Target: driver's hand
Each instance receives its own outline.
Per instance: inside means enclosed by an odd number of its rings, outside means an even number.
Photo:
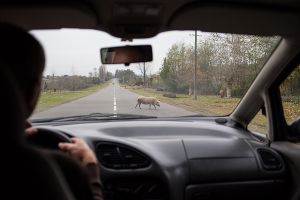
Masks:
[[[97,163],[97,159],[94,153],[85,141],[79,138],[73,138],[71,139],[72,143],[59,143],[58,145],[60,149],[67,152],[72,156],[75,158],[79,159],[79,160],[84,166],[88,164],[95,164]]]
[[[25,133],[28,135],[32,135],[38,132],[37,128],[32,127],[28,127],[30,128],[25,129]]]

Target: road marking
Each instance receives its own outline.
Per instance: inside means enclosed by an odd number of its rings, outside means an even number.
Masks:
[[[115,87],[115,83],[114,86],[114,92],[113,105],[113,113],[116,118],[117,113],[117,109],[116,96]]]

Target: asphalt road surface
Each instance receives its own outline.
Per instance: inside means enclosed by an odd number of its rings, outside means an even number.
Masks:
[[[161,117],[168,117],[177,116],[192,115],[196,113],[194,113],[162,102],[156,110],[152,107],[152,109],[149,109],[149,105],[141,105],[141,109],[135,107],[137,100],[138,95],[124,88],[119,86],[118,82],[115,78],[111,84],[107,87],[97,92],[86,97],[81,98],[64,104],[59,105],[42,112],[36,113],[33,115],[32,119],[45,118],[60,117],[80,115],[88,114],[93,113],[103,113],[126,114],[134,114],[154,116]]]

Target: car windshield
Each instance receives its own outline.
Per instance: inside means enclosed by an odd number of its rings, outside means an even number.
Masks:
[[[36,30],[31,32],[43,45],[46,55],[46,67],[43,75],[41,95],[32,119],[59,118],[87,115],[98,113],[97,117],[102,116],[129,114],[135,116],[173,117],[194,115],[209,116],[222,116],[230,114],[244,95],[279,41],[280,37],[263,37],[244,35],[213,33],[209,33],[198,31],[174,31],[161,33],[155,37],[147,39],[135,39],[131,41],[123,41],[104,32],[92,30],[66,29],[58,30]],[[131,64],[127,66],[123,65],[105,65],[101,63],[100,48],[136,44],[151,44],[153,51],[153,62]]]

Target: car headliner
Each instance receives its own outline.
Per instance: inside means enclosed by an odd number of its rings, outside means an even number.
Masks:
[[[98,29],[109,33],[115,36],[128,39],[133,38],[144,38],[153,36],[161,32],[171,30],[197,30],[213,32],[220,32],[252,34],[267,35],[295,35],[300,33],[300,27],[298,24],[300,17],[300,3],[296,0],[212,0],[209,1],[205,0],[196,1],[188,0],[142,0],[138,1],[122,0],[79,0],[75,1],[65,0],[51,0],[46,1],[28,0],[8,0],[0,2],[0,20],[9,22],[20,25],[27,29],[44,29],[75,28]]]

